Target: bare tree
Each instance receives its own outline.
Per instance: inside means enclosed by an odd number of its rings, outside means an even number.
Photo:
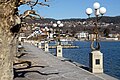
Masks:
[[[35,11],[33,10],[32,10],[34,6],[38,4],[44,6],[44,5],[46,6],[50,6],[46,4],[42,4],[44,3],[38,1],[38,0],[35,1],[31,0],[0,0],[0,80],[13,80],[13,55],[15,54],[15,50],[16,46],[15,48],[16,44],[15,46],[16,41],[16,37],[21,27],[21,22],[22,18],[24,18],[30,14],[34,14],[37,15]],[[22,16],[18,15],[18,7],[21,5],[25,5],[23,4],[27,4],[29,5],[31,9],[27,11],[22,15],[20,15]],[[46,3],[47,0],[45,0]]]

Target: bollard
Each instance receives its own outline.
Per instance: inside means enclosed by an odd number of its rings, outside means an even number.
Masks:
[[[49,46],[48,42],[45,42],[45,52],[48,52],[49,50]]]
[[[92,73],[103,73],[103,54],[98,50],[94,50],[96,51],[92,51],[89,55],[89,60],[90,58],[89,65],[90,68],[89,68]]]
[[[62,46],[61,45],[57,45],[56,54],[57,57],[62,57]]]
[[[38,41],[34,41],[34,46],[38,47]]]
[[[38,48],[42,48],[41,42],[38,43]]]

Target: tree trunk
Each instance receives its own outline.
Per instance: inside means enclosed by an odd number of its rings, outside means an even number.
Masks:
[[[10,31],[12,22],[11,19],[12,18],[14,17],[16,8],[16,1],[18,0],[0,0],[0,80],[13,80],[13,57],[12,46],[13,48],[12,41],[13,37]]]

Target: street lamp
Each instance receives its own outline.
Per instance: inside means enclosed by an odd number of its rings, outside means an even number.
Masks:
[[[47,39],[49,39],[49,28],[47,27],[45,27],[45,32],[47,36],[46,40]]]
[[[102,7],[100,9],[100,4],[97,2],[96,1],[93,5],[94,9],[95,21],[95,28],[94,32],[96,35],[95,39],[96,37],[96,48],[93,47],[94,40],[92,40],[91,47],[92,50],[99,50],[100,48],[99,42],[98,39],[98,32],[99,34],[98,29],[98,22],[106,12],[106,8]],[[94,11],[90,8],[87,8],[86,11],[86,13],[90,19],[90,16],[93,12]]]
[[[57,23],[55,23],[54,22],[53,27],[58,27],[59,31],[58,29],[59,33],[58,31],[58,43],[56,49],[56,56],[58,57],[62,57],[62,46],[60,40],[60,27],[63,27],[63,23],[60,22],[62,21],[57,21]]]
[[[100,45],[98,39],[99,41],[99,37],[98,32],[99,34],[98,29],[98,22],[106,12],[106,8],[102,7],[100,9],[100,4],[97,2],[96,1],[93,5],[94,9],[95,20],[95,24],[94,22],[95,26],[94,31],[93,31],[96,36],[95,35],[95,40],[94,39],[93,37],[92,39],[91,48],[92,50],[90,54],[89,55],[89,70],[94,73],[103,73],[103,55],[100,51]],[[86,11],[86,13],[90,19],[90,16],[93,12],[94,11],[90,8],[87,8]],[[96,40],[96,46],[94,49],[94,40],[95,42]]]
[[[58,44],[60,45],[61,44],[60,41],[60,27],[63,27],[63,23],[60,22],[62,21],[57,21],[57,23],[55,23],[54,22],[53,27],[57,27],[59,32],[58,33]]]
[[[49,37],[49,33],[48,35],[49,28],[47,27],[45,27],[45,32],[47,36],[45,39],[44,49],[46,53],[47,52],[49,51],[49,39],[48,41]]]

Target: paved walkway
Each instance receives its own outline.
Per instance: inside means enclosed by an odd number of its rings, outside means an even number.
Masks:
[[[79,67],[82,65],[78,64],[72,63],[69,61],[65,61],[64,58],[58,58],[52,55],[53,54],[45,53],[43,50],[39,49],[36,47],[27,43],[26,42],[24,46],[26,51],[25,50],[24,55],[22,55],[20,59],[23,60],[25,60],[25,62],[23,62],[19,63],[14,66],[15,68],[15,72],[16,72],[14,80],[118,80],[114,78],[104,74],[96,75],[93,74]]]

